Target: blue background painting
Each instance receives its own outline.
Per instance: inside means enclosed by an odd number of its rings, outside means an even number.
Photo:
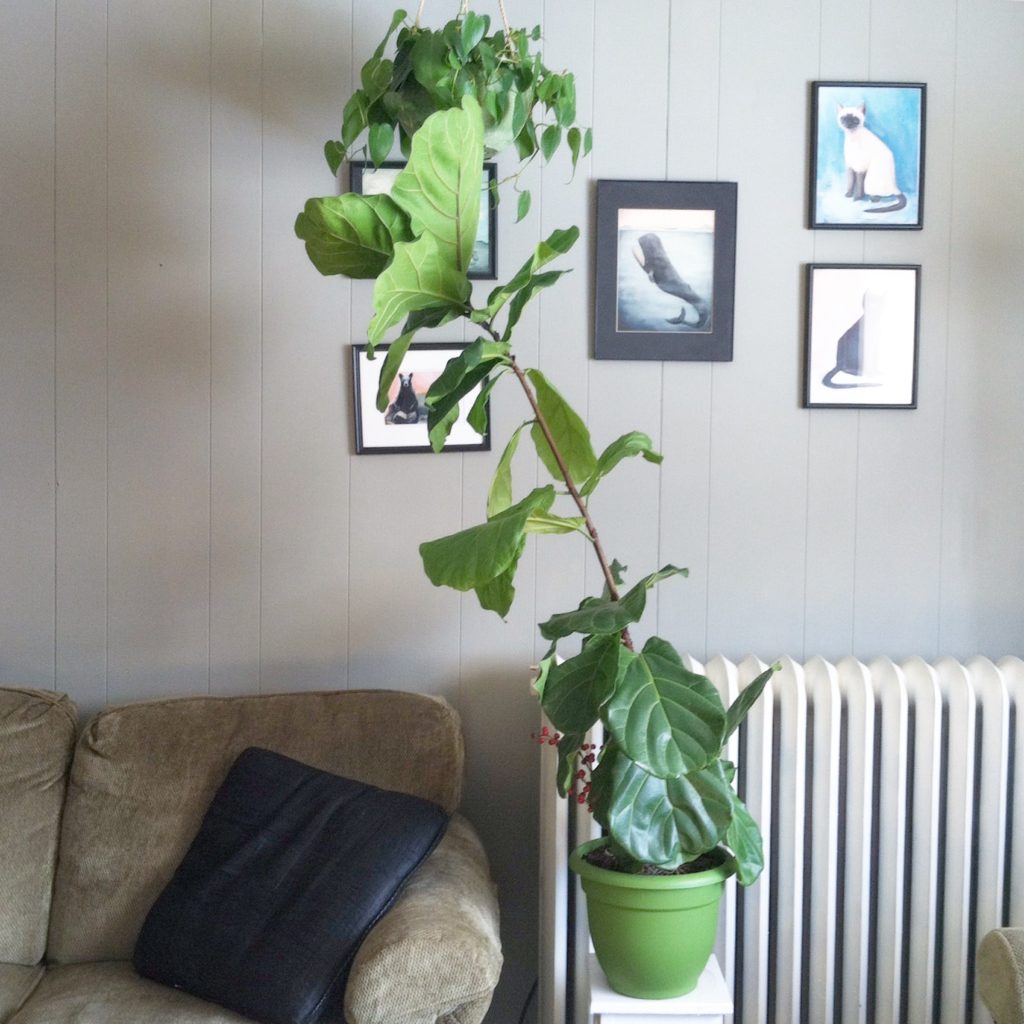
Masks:
[[[898,224],[918,224],[920,219],[920,188],[923,90],[918,87],[893,87],[862,85],[821,85],[817,93],[817,139],[815,197],[815,222],[827,224],[863,224],[876,226]],[[895,163],[897,184],[907,199],[907,205],[900,211],[872,214],[865,211],[867,204],[846,198],[846,172],[843,154],[844,133],[837,123],[837,105],[857,106],[866,103],[865,125],[892,150]]]

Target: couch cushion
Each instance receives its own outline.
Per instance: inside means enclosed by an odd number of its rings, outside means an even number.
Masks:
[[[429,854],[443,834],[449,817],[437,804],[314,769],[269,751],[251,747],[239,756],[216,795],[189,852],[145,921],[132,961],[141,974],[270,1024],[303,1024],[341,1020],[341,1005],[352,959],[364,935],[393,901],[399,888]]]
[[[57,840],[67,772],[75,739],[76,717],[74,706],[65,695],[43,691],[23,689],[0,689],[0,878],[0,962],[29,965],[40,962],[45,949]]]
[[[502,965],[497,902],[484,851],[471,825],[459,815],[454,815],[443,841],[410,881],[394,905],[368,935],[356,956],[345,998],[345,1020],[351,1024],[427,1024],[450,1019],[461,1024],[478,1024],[486,1014]]]
[[[13,965],[0,963],[0,1022],[6,1022],[15,1011],[20,1008],[38,984],[44,972],[44,968],[40,966]]]
[[[32,996],[8,1024],[253,1024],[245,1018],[228,1010],[140,977],[126,961],[51,967]]]
[[[58,962],[129,959],[146,914],[184,856],[217,789],[235,758],[248,746],[264,747],[332,773],[430,799],[452,812],[461,795],[463,751],[459,721],[453,709],[441,699],[398,691],[350,691],[225,698],[200,697],[121,706],[99,714],[83,732],[72,768],[61,837],[61,854],[55,881],[48,956]]]

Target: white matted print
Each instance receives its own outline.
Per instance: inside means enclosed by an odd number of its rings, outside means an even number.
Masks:
[[[368,357],[368,345],[352,346],[356,448],[356,454],[432,452],[427,429],[428,411],[425,403],[427,391],[443,371],[448,361],[468,346],[460,343],[414,345],[410,347],[389,390],[387,407],[384,412],[377,411],[376,402],[381,370],[389,345],[376,345],[374,360]],[[481,435],[466,423],[466,416],[480,393],[483,382],[461,399],[459,406],[460,417],[451,430],[443,451],[485,451],[490,449],[490,433]]]
[[[810,407],[916,408],[918,316],[920,266],[873,265],[818,265],[808,266],[804,405]]]

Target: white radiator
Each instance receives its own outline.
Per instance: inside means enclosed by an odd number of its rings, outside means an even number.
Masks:
[[[735,1024],[979,1024],[990,1020],[974,993],[974,952],[986,930],[1004,924],[1024,925],[1024,755],[1024,678],[1024,662],[1020,658],[891,662],[883,658],[866,665],[850,657],[834,664],[817,657],[804,664],[783,657],[782,666],[732,743],[739,790],[765,834],[766,868],[759,882],[747,889],[727,887],[717,955],[735,994]],[[581,966],[588,950],[582,899],[575,914],[566,864],[568,846],[594,834],[587,813],[554,795],[554,751],[545,746],[541,777],[542,841],[540,1023],[585,1024],[587,1009]],[[687,666],[711,677],[727,704],[767,666],[753,657],[740,664],[716,657],[704,666],[689,658]]]

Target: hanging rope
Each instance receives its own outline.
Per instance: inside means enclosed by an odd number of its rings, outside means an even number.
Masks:
[[[417,28],[420,27],[421,19],[424,9],[426,0],[420,0],[420,1],[415,21],[415,25]]]
[[[514,48],[512,32],[507,14],[503,0],[498,0],[498,4],[503,23],[507,46],[511,52]]]

